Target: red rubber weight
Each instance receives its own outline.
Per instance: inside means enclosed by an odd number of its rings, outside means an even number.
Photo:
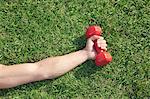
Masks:
[[[86,34],[86,38],[89,38],[94,35],[98,35],[98,36],[102,35],[102,29],[98,26],[91,26],[87,28]]]
[[[98,48],[97,41],[96,39],[94,42],[94,47],[98,54],[96,56],[95,62],[97,66],[103,66],[107,64],[112,61],[112,55],[111,57],[110,53],[106,52],[105,50],[100,48],[99,46]],[[87,29],[86,34],[86,38],[89,38],[94,35],[98,35],[98,36],[102,35],[102,29],[98,26],[89,26]]]

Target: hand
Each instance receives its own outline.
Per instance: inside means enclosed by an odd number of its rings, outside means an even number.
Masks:
[[[88,59],[95,59],[96,54],[97,54],[93,46],[94,44],[94,40],[97,40],[98,47],[101,47],[101,49],[107,50],[106,46],[107,48],[107,46],[106,42],[103,37],[94,35],[95,36],[93,36],[87,40],[86,47],[83,49],[87,51]]]

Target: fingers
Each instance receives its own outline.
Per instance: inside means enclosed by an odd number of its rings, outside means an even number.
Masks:
[[[105,38],[101,38],[97,40],[97,43],[98,47],[101,47],[101,49],[107,50],[107,47],[106,40],[103,39]]]
[[[92,37],[88,39],[88,43],[91,45],[94,43],[91,41],[97,40],[97,44],[99,48],[100,47],[102,49],[107,50],[107,47],[106,40],[104,40],[104,38],[100,36],[95,35],[93,36]]]
[[[102,39],[98,39],[97,41],[98,45],[99,43],[102,44],[106,44],[106,40]]]

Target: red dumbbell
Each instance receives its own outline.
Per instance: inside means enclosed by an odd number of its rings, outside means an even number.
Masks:
[[[96,56],[95,62],[97,66],[103,66],[107,64],[112,61],[112,55],[111,57],[110,53],[106,52],[106,50],[102,49],[99,47],[98,48],[97,41],[96,39],[94,42],[94,47],[96,51],[98,54]],[[86,38],[89,38],[94,35],[98,35],[98,36],[102,35],[102,29],[98,26],[89,26],[87,29],[86,34]]]

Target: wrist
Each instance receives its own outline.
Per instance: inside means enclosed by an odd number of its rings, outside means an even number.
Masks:
[[[87,56],[88,61],[90,59],[95,60],[95,58],[97,54],[97,52],[93,49],[92,51],[88,51],[90,50],[86,48],[82,49],[84,50]]]
[[[84,48],[82,51],[84,56],[86,57],[86,61],[87,60],[91,59],[88,51]]]
[[[85,58],[87,61],[89,59],[88,52],[84,49],[80,51],[82,51],[82,54]]]

